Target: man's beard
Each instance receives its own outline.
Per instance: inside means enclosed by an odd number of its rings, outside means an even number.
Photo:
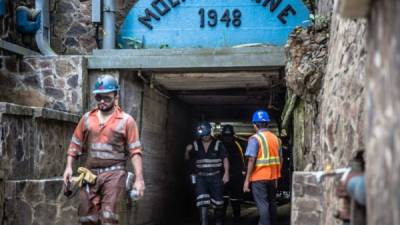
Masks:
[[[113,109],[114,105],[115,104],[105,105],[107,106],[99,104],[98,107],[99,110],[106,113],[107,112],[111,111]]]

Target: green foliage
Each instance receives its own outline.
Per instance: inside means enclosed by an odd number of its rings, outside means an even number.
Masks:
[[[319,15],[317,14],[310,14],[310,20],[315,28],[324,28],[329,26],[329,22],[330,22],[328,17]]]

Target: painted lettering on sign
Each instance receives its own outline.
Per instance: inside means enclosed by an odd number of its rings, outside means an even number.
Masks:
[[[132,8],[122,26],[119,38],[120,45],[126,48],[126,40],[130,41],[135,40],[146,47],[155,47],[163,45],[167,45],[170,47],[225,47],[240,44],[256,42],[279,45],[285,43],[290,32],[295,26],[304,25],[308,18],[308,11],[301,0],[215,0],[211,1],[207,0],[139,0],[139,2]],[[255,35],[264,35],[263,39]]]

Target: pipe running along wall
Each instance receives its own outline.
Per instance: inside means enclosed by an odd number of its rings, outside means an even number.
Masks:
[[[104,19],[103,26],[104,33],[103,38],[103,46],[102,44],[103,49],[114,49],[115,47],[115,26],[116,22],[115,15],[116,10],[115,1],[113,0],[104,0],[103,3],[103,15]]]
[[[50,37],[49,24],[50,26],[49,19],[49,0],[35,0],[35,5],[36,9],[40,10],[41,22],[42,20],[39,30],[36,32],[35,39],[38,47],[40,51],[43,55],[50,56],[54,56],[58,55],[51,49],[49,42]]]

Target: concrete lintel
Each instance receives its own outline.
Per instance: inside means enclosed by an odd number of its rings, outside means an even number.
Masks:
[[[33,116],[34,112],[32,108],[31,107],[23,106],[11,103],[4,102],[0,102],[0,113],[3,114],[8,114],[24,116]]]
[[[363,18],[367,16],[370,9],[370,0],[340,0],[336,2],[335,10],[343,17],[352,19],[357,18]]]
[[[15,53],[19,55],[28,56],[34,55],[37,56],[41,54],[39,53],[26,48],[20,46],[10,42],[5,41],[1,39],[0,40],[0,48],[4,49],[11,52]]]
[[[142,49],[130,50],[126,49],[120,50],[95,50],[91,56],[87,56],[89,69],[129,69],[159,71],[211,71],[234,70],[255,70],[269,68],[276,68],[285,66],[285,56],[283,47],[269,46],[264,47],[225,48],[215,49]]]
[[[76,114],[69,113],[51,109],[38,107],[35,107],[33,108],[35,112],[34,115],[36,118],[51,119],[61,121],[71,122],[78,123],[80,118],[80,116]]]
[[[79,115],[61,111],[46,108],[40,107],[38,107],[24,106],[11,103],[4,102],[0,102],[0,114],[6,114],[22,116],[27,116],[31,117],[47,119],[51,119],[69,122],[73,122],[76,123],[79,121],[80,117]]]

